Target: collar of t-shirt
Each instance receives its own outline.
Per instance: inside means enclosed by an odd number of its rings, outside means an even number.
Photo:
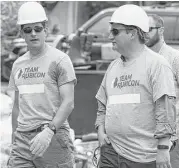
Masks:
[[[45,56],[45,54],[47,51],[49,47],[46,43],[45,46],[45,47],[42,52],[34,56],[35,55],[32,55],[29,51],[29,59],[35,59],[39,58],[43,56]]]

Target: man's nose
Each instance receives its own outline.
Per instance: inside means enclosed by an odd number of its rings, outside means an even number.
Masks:
[[[34,29],[33,28],[31,33],[34,37],[36,34],[36,33]]]
[[[115,39],[114,38],[114,37],[110,31],[108,38],[111,40]]]

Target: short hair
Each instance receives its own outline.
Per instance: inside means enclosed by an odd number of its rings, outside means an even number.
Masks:
[[[156,25],[156,27],[164,27],[164,22],[163,18],[156,14],[150,14],[149,17],[152,17]]]
[[[136,26],[130,25],[122,25],[126,28],[130,30],[128,31],[127,29],[126,31],[127,33],[131,30],[129,29],[133,30],[131,29],[136,29],[137,30],[138,38],[139,36],[139,41],[143,44],[148,40],[147,33],[146,33],[140,28]]]

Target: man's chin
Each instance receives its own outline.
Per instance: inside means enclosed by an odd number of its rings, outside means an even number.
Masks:
[[[113,45],[112,48],[114,51],[117,51],[117,47]]]
[[[40,44],[32,44],[31,43],[30,48],[40,48]]]
[[[150,48],[151,47],[154,45],[151,43],[146,43],[145,45]]]

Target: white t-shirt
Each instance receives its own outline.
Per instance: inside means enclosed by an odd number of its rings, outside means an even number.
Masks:
[[[13,65],[12,71],[9,83],[9,88],[15,89],[15,90],[19,91],[19,107],[18,126],[17,130],[26,131],[36,128],[40,125],[44,123],[49,123],[53,118],[60,106],[60,98],[59,87],[64,84],[73,81],[76,83],[76,78],[72,63],[68,55],[52,47],[47,45],[45,50],[39,57],[35,58],[31,58],[28,52],[22,56],[17,59]],[[66,120],[63,125],[63,126],[68,128],[70,126]]]
[[[123,63],[120,58],[112,62],[107,71],[105,75],[100,88],[96,96],[96,98],[102,102],[106,106],[105,125],[106,132],[113,146],[117,153],[121,155],[130,160],[137,162],[150,162],[156,160],[156,153],[157,141],[154,137],[154,133],[156,129],[156,125],[155,112],[154,108],[155,106],[155,101],[165,94],[172,96],[175,96],[175,90],[171,68],[169,64],[163,57],[147,48],[141,54],[141,55],[131,62]]]

